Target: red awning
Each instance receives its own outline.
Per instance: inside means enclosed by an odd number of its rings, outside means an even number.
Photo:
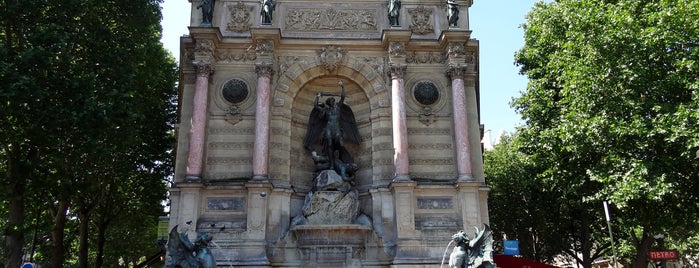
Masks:
[[[560,268],[557,266],[537,262],[518,257],[502,255],[494,255],[494,260],[498,268]]]

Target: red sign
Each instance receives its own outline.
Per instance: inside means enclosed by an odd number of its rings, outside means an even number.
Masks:
[[[662,251],[650,251],[649,256],[650,254],[650,259],[677,259],[677,255],[678,255],[676,250],[664,250]]]

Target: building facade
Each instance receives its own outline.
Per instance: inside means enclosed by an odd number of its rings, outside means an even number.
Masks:
[[[484,180],[481,142],[482,130],[479,120],[478,41],[470,37],[468,11],[473,1],[384,1],[364,0],[349,2],[336,0],[322,1],[299,0],[231,1],[193,0],[191,4],[190,34],[181,38],[180,63],[179,115],[174,185],[170,189],[170,227],[191,233],[209,233],[216,245],[211,247],[219,266],[253,267],[433,267],[440,264],[452,234],[488,223],[487,188]],[[351,182],[359,218],[345,223],[301,223],[295,220],[306,213],[310,196],[316,189],[316,164],[304,140],[317,96],[340,96],[339,80],[343,82],[346,92],[344,101],[352,110],[360,139],[358,143],[345,142],[344,146],[356,165]]]

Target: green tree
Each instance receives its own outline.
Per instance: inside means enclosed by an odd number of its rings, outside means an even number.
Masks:
[[[133,217],[136,212],[158,217],[165,191],[163,178],[170,174],[175,85],[177,78],[176,64],[160,43],[160,0],[80,1],[73,0],[15,1],[0,1],[2,24],[0,28],[0,80],[5,87],[0,92],[0,139],[4,141],[0,146],[0,168],[3,172],[2,192],[5,240],[3,246],[5,267],[19,267],[22,252],[31,247],[41,251],[49,244],[53,253],[41,252],[42,258],[49,259],[53,267],[61,267],[70,261],[65,256],[77,254],[79,266],[88,267],[90,251],[99,252],[90,240],[94,227],[107,234],[109,227],[109,217]],[[106,209],[110,201],[127,200],[122,203],[137,206],[120,211]],[[53,218],[53,224],[47,228],[45,220],[32,219],[36,215]],[[79,250],[72,249],[73,237],[78,237]],[[50,215],[33,213],[38,207],[48,211]],[[99,215],[100,226],[93,217],[96,211],[104,212]],[[101,252],[91,261],[100,263]],[[139,226],[154,229],[155,224]],[[26,242],[27,234],[31,234],[32,241]]]
[[[491,216],[491,223],[496,234],[502,234],[510,240],[518,240],[520,244],[520,254],[526,258],[542,262],[551,262],[556,257],[563,256],[587,267],[591,267],[592,261],[610,249],[608,244],[593,245],[587,241],[592,241],[594,229],[589,226],[594,223],[586,215],[589,209],[580,202],[581,198],[577,191],[579,187],[573,189],[559,180],[553,180],[550,158],[526,149],[522,136],[517,133],[512,136],[504,136],[492,151],[485,152],[484,157],[486,179],[491,190],[489,201]]]
[[[615,231],[622,232],[619,236],[621,256],[634,267],[644,267],[656,233],[671,237],[668,241],[678,241],[696,234],[699,229],[696,221],[699,201],[699,162],[693,160],[699,142],[699,2],[687,0],[665,1],[602,0],[584,1],[561,0],[550,3],[538,3],[528,15],[525,25],[525,44],[516,55],[516,63],[530,80],[526,92],[513,103],[526,122],[522,132],[525,151],[547,163],[547,177],[572,190],[570,199],[579,202],[580,214],[592,222],[579,227],[597,228],[602,200],[610,200]],[[599,234],[580,241],[600,247],[605,239]]]

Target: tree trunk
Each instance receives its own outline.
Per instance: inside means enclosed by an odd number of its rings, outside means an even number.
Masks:
[[[69,207],[69,202],[66,200],[60,200],[54,216],[54,226],[52,232],[53,247],[52,248],[52,268],[63,268],[65,260],[65,252],[66,252],[64,240],[65,232],[65,228],[67,216],[67,212]]]
[[[633,259],[631,265],[632,268],[647,268],[648,264],[648,257],[650,249],[655,239],[646,232],[647,228],[644,229],[642,236],[639,243],[636,243],[636,254]]]
[[[95,264],[94,268],[100,268],[103,266],[104,258],[104,247],[106,240],[106,231],[108,224],[107,222],[103,220],[99,220],[99,223],[97,227],[97,244]]]
[[[589,219],[590,219],[588,211],[584,208],[582,208],[581,211],[580,221],[579,236],[580,237],[582,250],[581,249],[582,260],[581,265],[585,268],[591,268],[593,260],[591,257],[591,252],[595,246],[592,240],[591,231],[589,227],[590,222]]]
[[[20,267],[22,264],[22,246],[24,243],[24,202],[26,186],[26,177],[18,174],[11,174],[9,191],[10,201],[7,221],[7,225],[5,228],[5,268],[11,268]],[[9,167],[10,173],[16,173],[12,165],[17,164],[10,160]]]
[[[88,237],[89,233],[89,212],[83,211],[78,213],[79,225],[79,246],[78,263],[80,268],[88,268],[89,264],[88,255],[88,245],[89,241]]]
[[[21,167],[20,161],[14,151],[10,149],[7,167],[7,174],[9,179],[10,187],[8,187],[8,192],[9,200],[7,225],[4,231],[5,240],[4,265],[5,268],[11,268],[20,267],[22,262],[22,249],[24,241],[24,228],[23,226],[25,218],[25,196],[28,173],[26,169]]]

